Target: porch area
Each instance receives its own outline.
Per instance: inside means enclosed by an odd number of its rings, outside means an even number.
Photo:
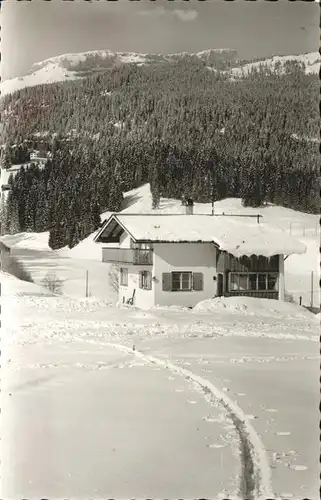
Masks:
[[[269,258],[268,257],[253,255],[249,257],[244,256],[237,258],[227,252],[219,251],[217,258],[217,296],[247,296],[255,298],[279,299],[280,295],[280,256],[276,255]],[[281,272],[281,278],[284,276]]]

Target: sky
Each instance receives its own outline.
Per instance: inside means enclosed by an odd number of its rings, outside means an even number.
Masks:
[[[272,1],[258,0],[254,2],[239,0],[232,2],[221,0],[153,0],[113,0],[50,0],[35,0],[29,1],[3,0],[0,14],[1,32],[1,80],[26,74],[34,63],[63,53],[105,49],[116,51],[153,52],[163,52],[167,53],[185,51],[195,52],[209,48],[235,48],[241,58],[250,59],[278,55],[296,54],[317,51],[319,47],[319,22],[320,10],[318,4],[299,1],[291,2],[287,0]]]

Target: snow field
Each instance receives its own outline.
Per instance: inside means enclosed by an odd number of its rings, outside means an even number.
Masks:
[[[170,362],[207,380],[239,406],[257,434],[265,454],[265,462],[269,467],[273,494],[277,497],[298,499],[307,498],[318,499],[318,441],[316,437],[318,430],[318,414],[317,409],[319,397],[318,377],[319,369],[319,356],[317,344],[309,341],[243,337],[234,335],[229,337],[203,338],[198,337],[173,341],[166,339],[141,339],[141,349],[145,352],[152,351],[154,356]]]
[[[165,360],[160,360],[152,356],[148,356],[139,352],[135,351],[136,355],[139,359],[145,360],[167,369],[173,373],[177,373],[186,379],[195,383],[208,396],[220,401],[223,406],[227,409],[237,427],[241,439],[246,440],[250,448],[251,460],[253,469],[251,478],[245,478],[254,482],[251,490],[247,489],[239,491],[240,499],[242,494],[249,495],[255,495],[255,498],[262,499],[272,495],[272,491],[270,483],[270,470],[263,445],[259,437],[241,408],[224,393],[207,380],[183,368],[177,366]],[[128,352],[128,348],[124,348],[124,346],[111,344],[121,351]],[[247,465],[243,463],[243,468]],[[247,474],[246,469],[244,474]]]
[[[198,497],[201,491],[202,496],[215,498],[220,494],[231,494],[237,488],[236,479],[239,463],[230,444],[235,438],[232,432],[226,433],[220,423],[208,424],[205,419],[209,409],[206,401],[192,390],[183,379],[168,376],[166,370],[154,370],[145,360],[135,360],[132,353],[120,353],[106,344],[102,345],[85,342],[74,341],[69,344],[48,345],[41,343],[16,348],[14,359],[6,369],[2,426],[2,478],[1,493],[4,498],[39,498],[45,495],[50,498],[87,498],[92,497],[135,498]],[[212,408],[210,412],[217,417],[225,410]],[[226,445],[215,448],[211,444]]]
[[[86,300],[40,295],[41,288],[35,284],[22,282],[2,273],[1,280],[5,293],[1,300],[7,315],[3,322],[2,346],[5,388],[3,394],[8,422],[14,421],[18,431],[16,444],[28,443],[26,432],[39,444],[38,454],[43,464],[42,474],[26,487],[30,497],[49,492],[68,497],[69,491],[84,499],[94,483],[97,495],[106,493],[106,483],[95,457],[102,454],[102,445],[110,434],[124,437],[108,422],[116,410],[115,394],[123,393],[136,401],[136,392],[130,385],[143,380],[151,383],[147,392],[144,384],[141,389],[144,401],[154,401],[150,391],[158,394],[162,386],[160,379],[149,376],[150,370],[174,385],[172,396],[160,398],[163,406],[179,427],[184,420],[184,454],[193,457],[194,477],[191,473],[185,496],[201,494],[195,479],[200,466],[209,471],[210,483],[203,479],[204,496],[215,498],[219,495],[245,498],[239,493],[245,478],[240,461],[244,455],[250,458],[257,472],[248,483],[258,497],[266,498],[266,493],[291,493],[292,498],[317,498],[315,486],[316,442],[314,432],[307,432],[302,440],[302,429],[314,429],[319,388],[314,383],[319,355],[317,351],[317,324],[312,314],[283,316],[272,311],[270,315],[245,314],[233,307],[219,308],[214,312],[190,311],[177,308],[156,308],[146,313],[132,308],[115,308],[98,301]],[[155,441],[135,425],[145,421],[150,410],[140,406],[134,424],[127,409],[126,440],[131,458],[120,457],[113,469],[105,452],[108,469],[119,478],[118,464],[123,462],[132,471],[130,462],[141,447],[151,446],[147,452],[181,457],[180,444],[171,438],[172,447],[163,451]],[[8,462],[8,468],[18,470],[18,481],[6,485],[5,498],[10,498],[9,492],[21,494],[28,475],[34,477],[28,458],[31,447],[18,455],[13,449],[12,435],[8,434],[4,445],[9,457],[18,456],[19,463]],[[153,496],[180,495],[185,479],[169,480],[167,491],[158,486],[158,475],[146,466],[157,491]],[[126,484],[143,496],[150,496],[150,486],[134,472]],[[45,455],[48,448],[53,446],[61,458],[62,470],[54,467]],[[89,463],[96,471],[97,482],[90,473],[87,483],[77,475],[79,470],[84,472]],[[197,413],[200,422],[196,438],[190,429],[192,412]],[[115,479],[113,494],[126,496],[128,490],[120,489]],[[32,413],[35,406],[40,405],[43,413],[40,420]],[[127,438],[134,427],[140,436]],[[257,309],[254,304],[247,304],[249,314]],[[301,311],[298,306],[279,304],[295,310]],[[185,464],[175,477],[182,477]],[[210,453],[219,453],[213,462]],[[11,314],[15,319],[14,323],[7,321]],[[144,438],[152,444],[139,444]],[[234,462],[233,470],[225,467]],[[99,395],[97,401],[93,401],[93,394]],[[77,463],[72,459],[77,451]],[[142,471],[144,459],[138,467]],[[127,454],[121,444],[121,453]],[[217,434],[208,435],[210,429]]]

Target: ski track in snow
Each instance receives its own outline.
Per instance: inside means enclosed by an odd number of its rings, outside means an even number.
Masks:
[[[271,482],[271,473],[266,451],[262,442],[259,436],[249,421],[251,416],[246,415],[241,408],[226,395],[226,393],[222,392],[209,381],[185,369],[166,361],[142,353],[120,344],[110,343],[105,344],[127,354],[134,354],[138,358],[146,362],[166,369],[173,373],[180,375],[200,388],[205,395],[219,401],[232,417],[233,423],[239,435],[242,445],[246,444],[250,455],[247,459],[252,462],[249,464],[242,463],[244,471],[241,483],[245,482],[250,485],[251,490],[242,491],[242,483],[240,486],[241,498],[243,492],[249,498],[255,498],[255,500],[264,500],[269,497],[273,497]],[[250,478],[244,478],[244,474],[247,474],[246,469],[253,467]]]
[[[221,390],[217,389],[213,384],[184,368],[192,363],[176,360],[174,365],[165,359],[161,359],[150,356],[143,352],[132,349],[134,335],[143,332],[150,338],[150,325],[142,324],[134,324],[113,323],[83,320],[69,320],[53,322],[48,330],[48,320],[47,316],[36,323],[26,320],[23,325],[13,325],[12,334],[17,326],[20,332],[16,340],[12,339],[14,344],[24,345],[39,342],[39,338],[49,344],[57,341],[68,342],[78,341],[110,346],[135,356],[134,360],[128,363],[132,367],[138,364],[150,364],[153,370],[169,369],[168,380],[177,380],[178,375],[191,382],[211,404],[218,403],[232,416],[231,422],[225,428],[233,433],[237,432],[239,437],[238,454],[245,442],[251,455],[251,462],[253,466],[253,491],[246,490],[246,498],[260,500],[272,497],[271,490],[271,473],[266,451],[259,436],[251,425],[254,416],[245,412],[234,402],[228,397],[229,391],[227,386]],[[252,356],[244,356],[229,359],[233,363],[237,362],[290,361],[296,359],[315,359],[315,356],[303,356],[281,356],[256,358]],[[110,368],[120,368],[127,363],[109,364],[99,361],[95,363],[58,364],[63,368],[105,369]],[[172,324],[164,324],[154,323],[152,329],[158,338],[172,338]],[[193,325],[194,332],[185,333],[178,342],[187,337],[203,337],[202,333],[203,325],[199,323]],[[25,369],[40,368],[53,368],[59,365],[55,363],[25,364]],[[274,434],[286,442],[290,433],[282,427]],[[287,463],[283,465],[299,473],[307,468],[303,465],[297,467]],[[216,419],[209,415],[204,421],[210,422],[224,423],[224,420]],[[208,443],[209,448],[222,448],[222,443]],[[264,406],[263,410],[273,413],[278,410]],[[210,363],[201,356],[196,363]],[[187,406],[196,404],[194,400],[186,400]],[[240,453],[243,472],[246,468],[242,459],[244,454]],[[244,490],[236,498],[245,498]],[[225,336],[222,328],[217,337]],[[19,370],[20,368],[12,363],[11,368]],[[302,336],[306,340],[315,340],[310,337]],[[239,483],[244,482],[244,471]],[[245,393],[241,392],[236,394],[243,397]],[[224,379],[225,384],[229,383],[229,379]],[[177,393],[185,391],[178,388]],[[193,354],[193,363],[197,360]],[[201,335],[195,335],[195,332],[199,333],[199,328]],[[293,334],[292,339],[297,337]]]

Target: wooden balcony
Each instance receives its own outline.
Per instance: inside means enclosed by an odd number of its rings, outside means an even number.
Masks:
[[[140,265],[153,265],[153,251],[149,249],[138,249],[116,248],[102,248],[102,261],[107,262],[123,264]]]

